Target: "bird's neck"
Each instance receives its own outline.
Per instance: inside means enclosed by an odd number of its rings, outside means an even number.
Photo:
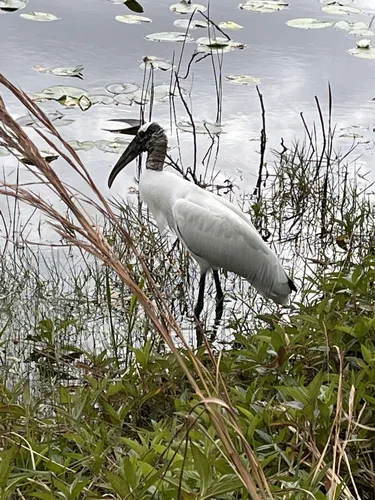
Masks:
[[[163,169],[165,159],[167,151],[167,140],[163,138],[158,140],[158,141],[148,153],[146,164],[146,168],[151,170],[162,171]]]

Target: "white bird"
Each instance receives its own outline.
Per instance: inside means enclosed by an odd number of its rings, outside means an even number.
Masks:
[[[143,152],[147,152],[146,168],[142,171],[139,182],[140,197],[146,203],[157,223],[161,233],[168,225],[199,265],[201,274],[198,298],[194,311],[197,323],[204,304],[204,294],[206,273],[212,268],[216,289],[216,322],[221,319],[223,308],[223,295],[217,270],[221,268],[233,272],[247,280],[263,297],[271,299],[277,304],[285,305],[289,304],[289,296],[296,288],[273,251],[264,241],[253,225],[249,217],[233,204],[222,197],[205,190],[174,173],[163,170],[167,150],[168,140],[163,128],[157,123],[153,122],[142,125],[136,135],[110,173],[108,184],[110,188],[116,177],[123,168]]]

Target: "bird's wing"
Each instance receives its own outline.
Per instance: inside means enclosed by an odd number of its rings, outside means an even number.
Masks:
[[[221,204],[229,209],[240,217],[246,224],[250,226],[256,231],[256,229],[252,222],[250,218],[251,217],[247,215],[236,205],[222,196],[212,193],[210,193],[215,200],[220,202]]]
[[[286,301],[290,292],[289,279],[275,254],[266,244],[255,229],[229,208],[220,204],[212,202],[200,204],[185,198],[176,200],[172,209],[176,233],[190,252],[199,259],[209,262],[212,267],[220,267],[233,272],[245,278],[263,295],[281,303]]]

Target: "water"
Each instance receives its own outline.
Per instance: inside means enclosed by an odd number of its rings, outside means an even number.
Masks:
[[[271,14],[252,13],[238,9],[239,0],[211,2],[210,16],[217,22],[231,20],[245,27],[241,30],[227,32],[233,39],[247,45],[246,49],[224,54],[223,75],[248,74],[261,79],[260,89],[266,105],[268,148],[278,147],[282,136],[287,143],[304,135],[299,113],[303,112],[309,124],[318,119],[313,96],[318,96],[323,108],[327,109],[327,86],[330,81],[334,100],[334,121],[342,128],[354,125],[363,127],[364,140],[371,142],[360,146],[357,152],[365,155],[359,160],[371,170],[374,114],[374,91],[375,61],[352,57],[345,52],[358,40],[344,31],[331,28],[320,30],[302,30],[289,28],[285,23],[291,18],[314,17],[333,20],[370,21],[375,9],[372,0],[359,0],[354,4],[365,11],[362,15],[334,16],[323,13],[318,0],[291,0],[289,9]],[[37,92],[49,86],[62,84],[83,87],[91,93],[104,93],[107,85],[118,82],[142,83],[143,71],[138,67],[144,55],[157,55],[171,60],[173,51],[179,54],[181,44],[148,42],[144,38],[146,34],[162,31],[179,31],[172,22],[179,17],[169,10],[170,0],[143,0],[144,14],[153,20],[152,24],[130,25],[115,22],[115,15],[132,13],[125,7],[103,0],[68,0],[52,3],[48,0],[31,0],[23,11],[0,15],[2,50],[0,54],[0,71],[16,85],[29,92]],[[255,185],[258,163],[259,135],[261,124],[259,100],[254,86],[240,86],[224,83],[222,120],[226,130],[220,140],[220,150],[216,167],[221,173],[221,179],[234,178],[241,189],[251,191]],[[59,130],[66,140],[87,140],[112,139],[113,135],[100,129],[108,127],[107,118],[138,117],[138,106],[95,106],[85,113],[78,110],[65,110],[56,101],[41,105],[49,111],[57,109],[76,120],[73,124]],[[216,120],[216,99],[211,60],[207,58],[193,66],[192,102],[195,119]],[[129,167],[109,193],[107,179],[110,168],[117,160],[117,155],[94,150],[79,153],[100,189],[106,194],[121,194],[126,196],[129,185],[133,184],[134,167]],[[73,66],[80,63],[84,64],[84,80],[40,74],[33,69],[34,65],[55,66]],[[21,18],[19,13],[32,11],[50,12],[62,19],[51,23],[32,22]],[[61,175],[75,187],[82,189],[82,181],[74,176],[60,160],[54,164]],[[153,118],[168,127],[169,121],[168,103],[155,105]],[[192,161],[192,137],[183,132],[180,136],[186,166]],[[17,102],[1,91],[15,117],[25,114]],[[0,158],[10,180],[15,164],[11,158]],[[168,83],[171,73],[155,72],[156,83]],[[209,141],[201,137],[198,160],[202,160]],[[196,46],[193,42],[187,45],[183,67]],[[190,31],[194,38],[207,35],[204,29]],[[180,106],[178,120],[189,119]],[[30,175],[21,167],[23,179],[29,180]],[[340,141],[344,147],[352,139],[344,138]],[[176,144],[176,137],[172,134],[171,143]],[[273,161],[269,149],[267,159]],[[199,172],[205,168],[199,163]]]

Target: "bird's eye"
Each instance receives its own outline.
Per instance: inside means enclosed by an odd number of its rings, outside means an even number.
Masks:
[[[142,139],[145,137],[145,132],[143,130],[139,130],[138,133],[139,138]]]

